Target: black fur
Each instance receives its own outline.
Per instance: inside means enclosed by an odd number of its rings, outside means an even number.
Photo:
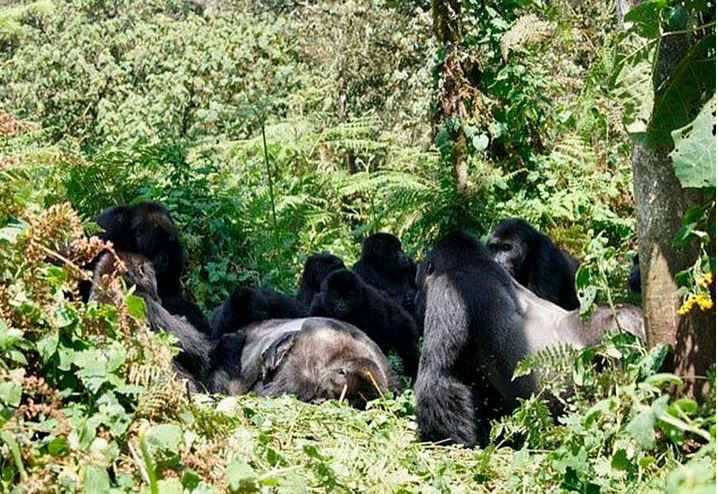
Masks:
[[[209,336],[211,332],[210,322],[200,308],[194,303],[188,299],[182,296],[171,296],[162,298],[161,303],[164,308],[169,312],[174,315],[186,318],[188,322],[205,335]]]
[[[377,233],[366,238],[363,244],[362,254],[356,264],[352,267],[352,271],[359,275],[364,282],[373,287],[384,292],[413,316],[415,310],[414,301],[416,294],[415,276],[416,272],[416,264],[403,252],[401,242],[396,236],[386,233]]]
[[[420,284],[417,304],[424,317],[425,330],[424,341],[415,389],[417,418],[421,439],[432,441],[448,440],[470,446],[480,443],[485,444],[488,439],[489,419],[510,409],[514,406],[517,393],[507,389],[497,390],[496,379],[488,378],[491,372],[500,376],[509,384],[517,355],[526,355],[526,343],[512,336],[523,329],[522,311],[513,289],[513,283],[507,272],[494,262],[486,248],[475,238],[463,232],[456,232],[442,239],[420,266],[417,278]],[[530,391],[534,388],[526,389],[525,377],[515,381],[517,391]],[[494,401],[496,395],[504,398]]]
[[[518,398],[526,398],[539,390],[538,376],[533,374],[513,380],[512,376],[517,363],[526,356],[559,343],[567,344],[579,349],[599,342],[606,331],[618,328],[644,339],[645,334],[641,310],[631,306],[598,307],[588,324],[582,322],[579,309],[568,311],[540,297],[518,283],[496,262],[483,244],[467,233],[455,232],[442,239],[420,265],[417,276],[419,291],[417,298],[418,312],[424,317],[425,333],[415,390],[417,419],[422,439],[433,441],[447,440],[471,446],[477,443],[485,444],[488,439],[489,421],[513,410],[518,404]],[[549,396],[553,413],[561,411],[558,401]]]
[[[575,286],[575,276],[578,266],[577,262],[557,247],[548,236],[541,233],[523,219],[514,218],[501,221],[492,231],[488,246],[495,260],[506,269],[521,284],[542,298],[552,302],[568,310],[572,310],[579,307]]]
[[[222,393],[235,395],[241,393],[241,377],[242,367],[241,363],[242,353],[246,340],[246,334],[242,331],[238,331],[232,333],[224,334],[217,340],[210,357],[211,363],[211,368],[208,379],[208,387],[211,392],[216,393]]]
[[[363,331],[387,354],[392,348],[396,350],[403,363],[404,372],[411,377],[416,376],[418,364],[418,353],[416,346],[418,337],[415,323],[411,316],[384,293],[367,284],[353,272],[346,270],[338,270],[330,274],[323,282],[321,292],[315,297],[310,310],[310,315],[329,317],[344,321],[354,325]]]
[[[258,289],[238,286],[224,303],[213,312],[210,322],[212,339],[218,338],[223,334],[233,332],[251,323],[271,319],[288,319],[306,316],[307,308],[290,296],[268,289]]]
[[[129,252],[140,254],[150,260],[156,274],[159,294],[162,298],[181,295],[180,279],[185,270],[185,252],[179,240],[179,234],[167,208],[158,202],[141,202],[133,205],[119,205],[106,209],[95,218],[95,222],[104,229],[100,237],[113,243],[116,251]]]
[[[124,263],[127,270],[124,275],[125,283],[136,287],[135,293],[145,301],[147,320],[152,330],[157,331],[162,330],[170,332],[177,336],[180,353],[176,355],[174,360],[176,373],[190,380],[193,391],[200,391],[206,381],[209,369],[211,345],[205,336],[201,333],[184,318],[175,316],[169,312],[160,304],[155,273],[151,262],[143,256],[135,253],[123,252],[118,252],[118,256]],[[96,265],[93,280],[93,289],[89,298],[107,302],[97,288],[103,275],[108,274],[115,271],[113,254],[105,253],[99,259]]]
[[[330,273],[339,269],[346,269],[346,267],[340,258],[326,252],[312,254],[305,262],[299,289],[297,296],[297,300],[303,305],[310,306],[314,296],[320,291],[322,282]]]

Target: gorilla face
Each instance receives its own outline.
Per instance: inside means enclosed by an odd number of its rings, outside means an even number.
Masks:
[[[363,294],[361,283],[357,276],[349,270],[339,270],[334,272],[324,281],[322,290],[326,307],[334,317],[339,318],[346,317],[362,306]]]
[[[378,233],[367,238],[364,243],[362,257],[369,259],[376,263],[380,266],[385,267],[387,272],[410,273],[413,278],[414,265],[410,258],[403,252],[400,240],[393,235],[385,233]]]
[[[512,276],[516,276],[516,273],[525,260],[526,250],[522,243],[513,238],[498,238],[494,236],[489,240],[488,247],[495,261],[508,271]]]
[[[128,287],[135,286],[138,294],[145,295],[155,301],[159,300],[155,271],[151,262],[145,257],[139,254],[127,252],[117,252],[117,259],[122,261],[125,265],[126,271],[123,276],[125,283]],[[96,266],[93,276],[93,285],[98,286],[103,276],[110,274],[116,271],[115,260],[115,256],[108,252],[101,256]],[[93,291],[91,298],[97,298],[97,294]]]

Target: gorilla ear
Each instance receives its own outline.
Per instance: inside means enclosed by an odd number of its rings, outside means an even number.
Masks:
[[[299,332],[295,331],[293,332],[289,332],[284,334],[274,342],[266,349],[262,353],[262,370],[261,368],[262,379],[264,380],[279,368],[283,359],[291,349]]]

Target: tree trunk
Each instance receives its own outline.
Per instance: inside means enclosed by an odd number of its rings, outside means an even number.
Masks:
[[[465,135],[461,126],[446,125],[449,118],[453,117],[462,120],[466,118],[465,86],[466,82],[459,55],[459,50],[462,41],[461,24],[461,0],[432,0],[432,11],[433,27],[436,38],[444,50],[444,59],[441,67],[442,79],[442,85],[439,89],[437,114],[435,116],[435,122],[440,125],[445,125],[452,144],[448,158],[452,167],[452,173],[456,190],[459,194],[464,195],[468,194],[468,148]]]
[[[697,309],[682,317],[677,313],[682,301],[677,292],[676,273],[694,264],[698,254],[697,245],[678,249],[674,243],[674,237],[680,226],[684,212],[690,206],[703,202],[699,191],[683,189],[675,175],[669,153],[671,148],[651,146],[636,143],[634,147],[632,163],[637,220],[637,230],[643,300],[649,346],[666,342],[675,348],[674,365],[675,372],[686,380],[689,393],[700,395],[706,390],[707,382],[701,379],[716,359],[715,311],[703,312]],[[657,63],[654,75],[654,87],[658,87],[673,71],[687,51],[689,38],[684,35],[665,36],[658,49]]]

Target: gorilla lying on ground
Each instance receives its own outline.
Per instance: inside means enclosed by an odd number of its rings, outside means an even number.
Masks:
[[[534,374],[511,380],[517,363],[526,356],[556,343],[567,343],[579,348],[598,343],[605,332],[615,326],[644,338],[643,318],[640,310],[630,306],[618,308],[616,319],[606,308],[598,309],[589,324],[582,325],[578,310],[567,311],[539,297],[515,282],[507,272],[493,260],[488,250],[474,237],[464,232],[454,232],[441,240],[420,265],[417,280],[419,287],[417,306],[425,321],[425,336],[415,388],[417,419],[422,439],[432,441],[448,440],[470,446],[487,443],[489,428],[488,418],[496,418],[497,413],[508,413],[518,405],[518,398],[526,398],[539,391],[538,378]],[[500,399],[494,405],[483,395],[487,393],[497,394]]]
[[[189,380],[191,389],[195,391],[200,391],[207,377],[211,346],[205,336],[201,333],[184,318],[176,316],[170,313],[161,305],[157,290],[155,273],[151,262],[143,256],[135,253],[123,252],[118,252],[116,257],[124,263],[126,271],[123,275],[126,285],[136,287],[135,294],[144,300],[146,307],[146,318],[153,331],[163,330],[173,333],[178,339],[178,343],[181,351],[174,359],[175,369],[179,375]],[[102,276],[116,272],[115,256],[110,253],[106,253],[101,256],[96,265],[93,277],[93,287],[89,299],[107,303],[111,303],[102,292]]]
[[[242,328],[250,323],[271,319],[290,319],[302,317],[307,314],[307,308],[290,296],[268,289],[258,289],[238,286],[223,304],[214,310],[210,320],[210,325],[212,329],[211,335],[212,339],[220,338],[223,334],[230,333]]]
[[[398,391],[397,381],[383,353],[362,331],[347,323],[330,319],[312,318],[267,321],[250,325],[242,332],[246,338],[241,355],[241,371],[226,382],[216,383],[233,394],[253,392],[260,396],[277,396],[283,394],[294,394],[301,402],[318,403],[331,399],[346,399],[353,407],[364,408],[367,402],[380,396],[388,391]]]
[[[419,356],[416,346],[418,337],[415,323],[412,317],[384,293],[377,290],[365,283],[353,272],[346,270],[339,270],[330,274],[323,282],[321,292],[316,295],[310,309],[310,315],[330,317],[351,323],[366,333],[386,355],[393,347],[401,358],[405,374],[415,378],[418,366]]]
[[[549,237],[541,233],[523,219],[515,218],[502,221],[492,230],[488,245],[494,260],[502,266],[521,284],[542,298],[550,301],[568,310],[576,309],[580,305],[576,294],[575,279],[578,263],[555,245]]]
[[[346,269],[346,267],[340,258],[326,252],[312,254],[305,262],[301,280],[297,296],[297,300],[302,304],[306,306],[310,306],[314,297],[321,289],[321,284],[328,275],[334,271],[341,269]]]
[[[401,242],[396,236],[386,233],[378,233],[365,238],[360,258],[351,269],[367,284],[384,292],[393,300],[405,309],[410,315],[414,315],[414,301],[416,294],[415,278],[416,274],[416,265],[402,250]]]

